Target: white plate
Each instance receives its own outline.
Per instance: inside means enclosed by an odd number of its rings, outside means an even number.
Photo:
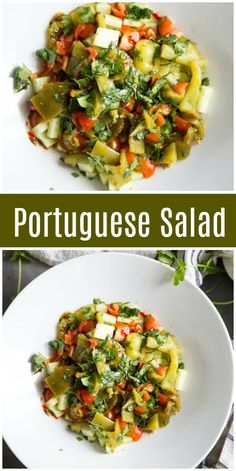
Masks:
[[[233,370],[231,345],[225,326],[214,306],[200,290],[187,281],[175,288],[171,283],[172,269],[146,257],[117,253],[101,253],[84,256],[62,264],[49,270],[27,286],[9,307],[4,318],[4,360],[5,370],[2,382],[4,389],[4,433],[7,443],[19,459],[29,468],[193,468],[202,460],[217,440],[225,424],[230,409],[232,396]],[[185,390],[182,396],[182,409],[170,422],[168,426],[151,435],[145,435],[141,441],[130,445],[123,451],[107,455],[96,445],[86,442],[78,442],[73,434],[68,431],[64,421],[52,419],[43,413],[40,402],[40,378],[30,374],[29,357],[35,352],[48,353],[47,342],[55,337],[55,328],[60,315],[67,310],[74,310],[80,306],[91,302],[94,297],[99,297],[109,302],[116,300],[125,301],[137,301],[142,309],[156,314],[161,323],[170,331],[174,333],[185,351],[184,358],[188,374]]]
[[[206,137],[200,145],[194,147],[189,158],[166,170],[159,169],[154,177],[134,183],[133,188],[137,191],[188,191],[233,190],[233,84],[233,3],[155,3],[151,2],[153,8],[171,17],[177,26],[189,37],[198,43],[202,52],[209,60],[208,74],[214,89],[214,94],[206,120],[207,124]],[[14,3],[6,2],[4,9],[3,35],[6,46],[3,51],[4,69],[2,107],[4,111],[4,138],[3,191],[8,192],[47,192],[52,188],[57,191],[67,192],[84,191],[100,191],[104,189],[97,179],[89,181],[85,177],[73,178],[71,174],[72,170],[61,163],[57,153],[34,147],[28,139],[24,125],[25,117],[25,104],[26,94],[22,92],[15,96],[12,90],[12,81],[9,77],[10,72],[18,65],[24,63],[34,70],[35,66],[34,52],[44,46],[45,32],[50,18],[58,11],[69,12],[77,3],[35,2],[28,3]],[[222,83],[222,72],[224,76]]]

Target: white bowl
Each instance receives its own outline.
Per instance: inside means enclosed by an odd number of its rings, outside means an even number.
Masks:
[[[54,267],[36,279],[25,288],[9,307],[4,317],[4,374],[2,380],[4,391],[4,436],[9,446],[19,459],[29,468],[193,468],[205,457],[219,437],[226,422],[231,406],[233,382],[233,364],[231,344],[227,331],[216,309],[203,292],[186,280],[177,287],[171,284],[172,269],[153,260],[142,256],[108,252],[83,256]],[[31,376],[29,358],[35,352],[48,353],[48,342],[55,337],[55,328],[60,315],[67,310],[73,310],[92,301],[93,297],[99,297],[108,302],[116,300],[137,302],[142,309],[155,314],[166,329],[175,334],[177,339],[184,348],[184,360],[188,373],[185,390],[182,395],[182,410],[172,418],[168,426],[151,435],[145,435],[141,441],[128,445],[125,450],[107,456],[97,445],[82,441],[78,442],[73,434],[67,430],[65,422],[61,420],[55,420],[43,413],[40,401],[40,376]]]
[[[137,191],[188,191],[233,190],[233,7],[232,3],[159,3],[151,2],[154,9],[171,17],[184,34],[198,43],[202,52],[209,60],[208,73],[214,93],[206,119],[207,126],[205,138],[201,144],[193,147],[190,157],[167,170],[159,169],[152,178],[135,182],[132,188]],[[9,75],[16,66],[23,63],[35,70],[34,51],[45,46],[45,33],[50,19],[58,11],[69,12],[77,3],[33,2],[5,3],[3,7],[4,16],[3,35],[6,46],[3,51],[3,66],[2,95],[4,152],[2,189],[6,192],[46,192],[52,189],[61,192],[100,191],[104,189],[97,179],[89,180],[82,176],[75,178],[71,177],[72,170],[61,163],[58,154],[50,150],[46,151],[39,147],[34,147],[28,139],[24,123],[26,116],[25,100],[29,93],[13,94],[13,83]]]

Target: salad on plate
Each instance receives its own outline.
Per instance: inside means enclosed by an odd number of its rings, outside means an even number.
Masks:
[[[137,306],[127,302],[106,303],[99,299],[94,299],[93,303],[82,307],[74,312],[67,312],[62,315],[57,326],[56,339],[50,342],[53,354],[47,359],[40,353],[35,354],[31,359],[32,373],[44,370],[42,385],[42,405],[44,412],[57,418],[63,418],[67,423],[70,430],[76,433],[79,440],[84,438],[92,442],[96,441],[108,452],[116,451],[128,443],[140,440],[144,433],[151,433],[168,424],[171,416],[180,410],[180,392],[183,388],[186,372],[182,359],[182,350],[176,341],[174,335],[165,330],[153,315],[141,311]]]
[[[29,102],[28,134],[33,143],[55,149],[64,163],[91,180],[98,176],[103,185],[111,190],[126,189],[136,180],[152,177],[159,167],[166,168],[188,157],[193,144],[200,143],[204,136],[204,122],[203,115],[206,111],[212,90],[205,74],[207,63],[195,43],[188,39],[175,27],[171,19],[156,12],[149,7],[133,3],[92,3],[79,6],[67,14],[59,12],[51,20],[48,26],[46,47],[35,51],[39,62],[37,72],[32,72],[24,65],[15,69],[15,90],[19,91],[32,85],[32,96]]]

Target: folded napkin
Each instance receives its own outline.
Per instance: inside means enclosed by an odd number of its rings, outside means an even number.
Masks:
[[[196,265],[202,264],[206,264],[209,259],[213,256],[215,263],[220,257],[222,260],[226,271],[232,280],[233,278],[233,251],[227,250],[182,250],[177,252],[177,256],[186,263],[186,276],[190,281],[198,286],[202,284],[205,275],[201,269]],[[29,252],[33,257],[50,266],[56,265],[70,259],[88,254],[101,252],[101,250],[31,250]],[[157,251],[145,249],[143,250],[120,250],[117,252],[122,252],[141,255],[155,259]]]

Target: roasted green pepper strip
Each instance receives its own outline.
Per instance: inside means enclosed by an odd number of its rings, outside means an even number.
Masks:
[[[74,372],[74,367],[68,366],[62,366],[57,368],[56,368],[54,372],[50,375],[46,377],[44,381],[56,397],[64,393],[70,389],[70,379]]]
[[[36,110],[42,117],[44,121],[48,121],[53,118],[54,118],[67,108],[66,98],[66,94],[72,89],[73,85],[69,82],[54,82],[45,84],[41,91],[32,98],[31,101]]]

